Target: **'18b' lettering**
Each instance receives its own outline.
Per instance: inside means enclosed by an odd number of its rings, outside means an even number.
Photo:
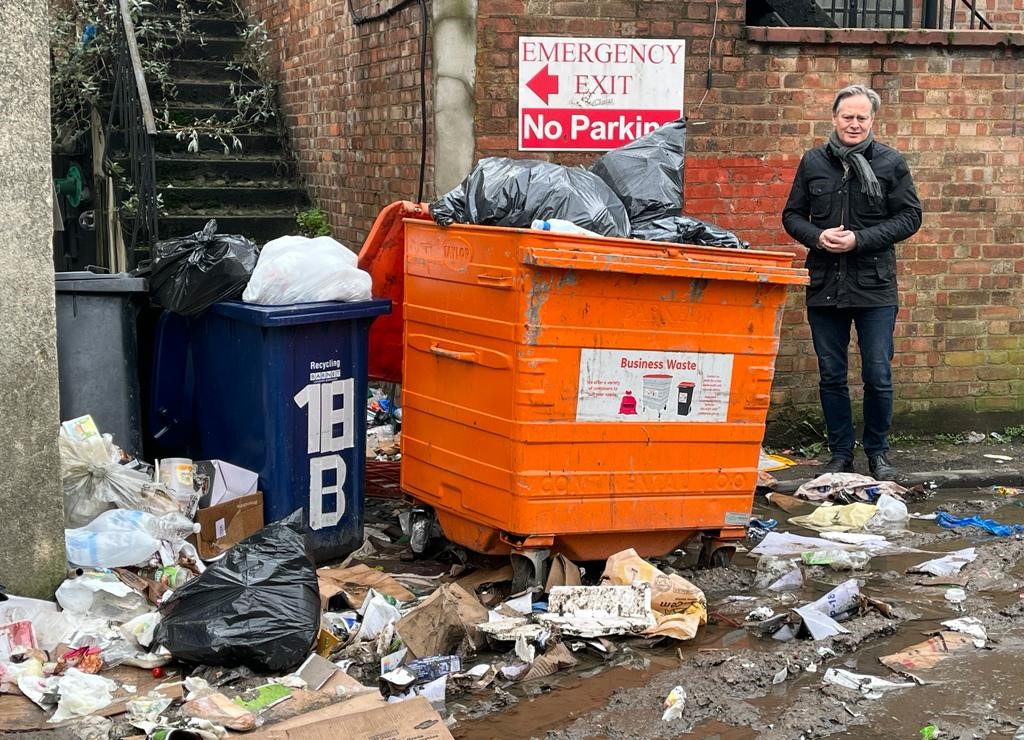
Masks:
[[[309,526],[314,530],[335,526],[339,522],[345,511],[344,485],[347,473],[345,462],[339,452],[353,447],[354,419],[354,378],[350,378],[327,383],[310,383],[294,396],[295,403],[301,408],[307,408],[307,453],[311,456],[309,460],[310,482],[309,497]],[[334,495],[337,504],[334,512],[323,512],[324,497]],[[333,471],[335,479],[334,484],[324,484],[325,476]]]

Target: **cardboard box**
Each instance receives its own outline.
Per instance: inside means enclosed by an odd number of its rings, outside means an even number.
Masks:
[[[360,697],[334,706],[336,717],[280,729],[269,725],[260,736],[280,740],[328,740],[340,737],[352,740],[452,740],[452,736],[441,717],[425,698],[420,697],[359,712],[345,711],[348,704],[354,704]]]
[[[201,558],[206,560],[216,557],[231,547],[263,528],[264,522],[262,493],[257,493],[198,510],[195,521],[201,525],[201,531],[192,537]]]
[[[196,472],[206,476],[209,481],[207,488],[199,502],[200,508],[205,508],[254,494],[257,490],[258,482],[258,474],[247,469],[219,460],[206,460],[195,462]]]

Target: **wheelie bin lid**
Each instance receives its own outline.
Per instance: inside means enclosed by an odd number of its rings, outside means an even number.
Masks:
[[[392,302],[388,299],[375,299],[373,300],[346,303],[337,301],[305,303],[277,306],[244,303],[240,301],[226,301],[215,304],[208,309],[211,314],[222,316],[238,321],[264,327],[276,327],[371,318],[392,312]]]
[[[148,291],[147,282],[144,278],[134,277],[126,273],[110,274],[100,274],[89,271],[55,272],[55,285],[57,293],[139,293]]]
[[[374,322],[370,329],[368,357],[368,378],[397,383],[402,383],[403,340],[403,323],[405,231],[405,219],[432,221],[427,204],[408,201],[396,201],[384,207],[378,215],[358,255],[358,267],[371,275],[373,295],[392,299],[393,305],[391,314]]]

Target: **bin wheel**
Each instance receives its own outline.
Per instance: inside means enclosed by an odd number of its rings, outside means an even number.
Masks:
[[[518,594],[528,590],[543,590],[546,579],[548,562],[550,551],[546,549],[531,549],[512,553],[510,557],[513,570],[512,593]]]
[[[726,545],[715,545],[711,543],[705,543],[701,547],[698,557],[698,568],[707,569],[724,567],[728,566],[731,562],[736,550],[735,547]]]

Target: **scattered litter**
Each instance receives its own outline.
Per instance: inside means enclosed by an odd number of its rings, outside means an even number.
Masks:
[[[943,631],[923,642],[914,645],[900,652],[879,658],[880,662],[896,672],[930,669],[953,653],[968,648],[974,647],[974,641],[972,637],[952,631]]]
[[[822,506],[814,510],[811,514],[790,518],[789,523],[822,532],[844,532],[861,529],[874,517],[879,508],[875,505],[863,503],[854,503],[840,506]]]
[[[993,486],[992,489],[995,494],[1003,496],[1019,496],[1024,495],[1024,488],[1001,486]]]
[[[664,702],[664,711],[662,717],[662,721],[670,721],[675,720],[681,717],[683,713],[687,696],[685,689],[681,686],[676,686],[669,693]]]
[[[703,591],[679,575],[666,574],[641,557],[631,548],[609,556],[602,577],[602,583],[628,585],[642,582],[651,585],[650,605],[657,623],[645,633],[649,636],[664,636],[686,641],[695,637],[700,625],[707,622],[706,600]],[[555,609],[549,602],[549,609]]]
[[[1024,525],[1016,524],[1010,525],[1002,524],[990,519],[986,519],[976,516],[961,518],[955,517],[945,512],[939,512],[936,521],[940,526],[952,529],[967,526],[977,527],[997,536],[1009,536],[1024,533]]]
[[[952,587],[947,589],[944,595],[945,600],[958,607],[965,602],[967,597],[964,589],[959,587]]]
[[[913,687],[917,684],[911,682],[903,683],[897,683],[873,676],[854,673],[845,669],[829,668],[823,676],[823,682],[858,690],[868,699],[880,699],[885,692]]]
[[[973,638],[975,647],[980,648],[984,647],[988,639],[987,633],[983,624],[979,619],[972,617],[963,617],[961,618],[943,621],[941,624],[949,629],[969,636]]]
[[[785,666],[773,675],[772,681],[772,685],[776,685],[781,683],[785,681],[788,677],[788,666]]]
[[[802,553],[802,561],[808,565],[826,565],[836,571],[851,570],[861,570],[866,567],[871,558],[869,553],[861,551],[835,550],[817,550]]]
[[[936,576],[949,576],[960,572],[964,565],[974,561],[977,556],[975,548],[971,547],[955,551],[943,557],[927,561],[906,569],[908,573],[924,573]]]
[[[875,501],[882,493],[897,494],[906,493],[907,489],[891,481],[878,481],[869,476],[853,473],[826,473],[800,486],[795,493],[795,497],[815,501],[832,501],[845,504],[861,501]]]
[[[619,634],[637,634],[653,629],[657,624],[651,605],[651,586],[643,581],[629,586],[597,586],[555,587],[549,595],[549,613],[537,615],[536,620],[546,627],[557,627],[563,634],[581,637],[595,637]]]
[[[1000,463],[1012,461],[1014,458],[1009,456],[998,454],[984,454],[983,457],[994,460]]]
[[[930,724],[920,728],[919,733],[922,740],[937,740],[941,733],[935,724]]]

